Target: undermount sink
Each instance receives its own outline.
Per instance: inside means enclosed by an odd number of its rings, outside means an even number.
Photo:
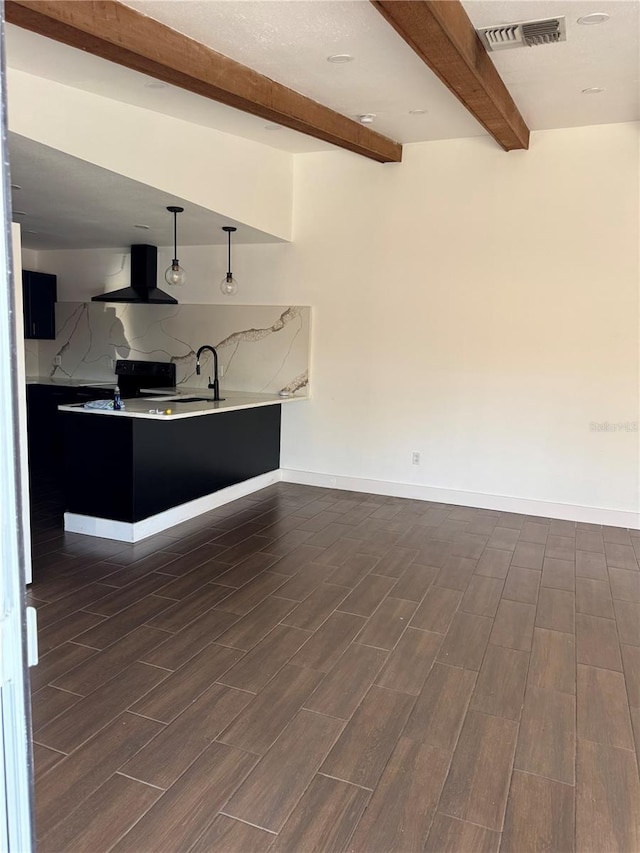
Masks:
[[[180,395],[174,396],[157,395],[153,397],[147,397],[148,400],[155,402],[187,403],[202,402],[214,402],[213,397],[204,397]]]
[[[209,397],[183,396],[179,396],[175,397],[166,399],[167,402],[180,403],[209,402],[213,402],[213,398]]]

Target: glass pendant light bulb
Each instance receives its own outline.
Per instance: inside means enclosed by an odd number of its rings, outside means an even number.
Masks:
[[[234,295],[237,291],[237,283],[230,271],[222,280],[220,286],[221,292],[225,295]]]
[[[165,280],[169,285],[176,286],[181,286],[185,285],[187,279],[186,274],[180,265],[178,259],[173,259],[172,263],[165,272]]]
[[[169,286],[183,286],[186,282],[186,274],[180,266],[177,256],[177,214],[183,212],[184,208],[177,206],[168,206],[167,209],[173,216],[174,220],[174,257],[171,264],[165,272],[165,280]]]

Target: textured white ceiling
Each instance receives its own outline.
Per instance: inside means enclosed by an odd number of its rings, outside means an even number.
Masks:
[[[520,21],[564,15],[566,19],[567,41],[556,45],[502,51],[490,54],[496,67],[531,130],[538,130],[640,120],[640,4],[634,0],[490,0],[463,0],[465,8],[476,28],[512,21]],[[606,12],[610,17],[607,22],[597,25],[579,25],[576,19],[595,12]],[[604,92],[597,95],[583,95],[582,90],[590,87],[605,88]]]
[[[66,85],[197,124],[257,141],[276,148],[294,153],[334,149],[330,145],[293,131],[282,129],[275,132],[266,129],[263,120],[172,86],[158,88],[158,82],[152,78],[81,51],[42,37],[9,24],[6,28],[6,45],[7,63],[9,67]]]
[[[378,113],[374,129],[403,143],[483,134],[484,132],[367,0],[125,0],[126,4],[304,94],[352,117],[365,113]],[[567,41],[560,44],[506,51],[490,55],[532,130],[639,120],[640,4],[637,0],[462,0],[474,27],[562,15],[566,17]],[[611,18],[606,23],[594,26],[577,25],[577,18],[595,11],[606,11]],[[351,53],[356,59],[347,65],[331,65],[325,58],[334,53]],[[583,89],[596,85],[607,90],[597,97],[581,95]],[[427,108],[426,116],[409,116],[409,109]]]
[[[403,143],[487,135],[367,0],[125,0],[130,6],[240,62],[348,116],[376,113],[374,129]],[[640,0],[462,0],[475,27],[560,15],[567,17],[567,43],[511,50],[490,55],[531,130],[640,120]],[[126,245],[131,242],[167,243],[162,218],[152,224],[156,236],[136,231],[137,239],[129,239],[129,228],[152,210],[161,211],[175,201],[149,187],[142,189],[128,181],[44,148],[39,153],[12,139],[13,181],[26,185],[21,197],[13,199],[17,209],[28,207],[34,235],[25,234],[26,247]],[[158,87],[151,78],[9,25],[6,32],[7,64],[22,71],[296,153],[333,149],[330,145],[287,129],[274,130],[263,120],[170,86]],[[185,204],[181,239],[185,244],[212,243],[223,220],[214,213]],[[101,186],[100,195],[92,194],[93,223],[73,212],[85,209],[84,186]],[[611,19],[598,26],[578,26],[577,18],[595,11],[606,11]],[[356,57],[352,63],[336,65],[327,62],[327,55],[346,52]],[[145,200],[139,209],[123,209],[123,200]],[[582,95],[583,88],[604,87],[602,95]],[[263,235],[247,230],[247,242],[265,239]],[[427,110],[423,115],[409,115],[415,109]]]
[[[220,3],[200,0],[127,0],[127,5],[301,93],[349,117],[370,113],[377,114],[374,129],[402,143],[446,138],[482,135],[486,133],[367,0],[224,0]],[[356,57],[352,63],[329,64],[327,56],[346,52]],[[411,109],[427,109],[427,115],[408,115]]]

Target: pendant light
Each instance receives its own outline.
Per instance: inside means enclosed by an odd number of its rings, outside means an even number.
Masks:
[[[223,294],[228,295],[232,295],[236,293],[237,289],[237,283],[232,274],[231,267],[231,234],[237,230],[237,228],[232,226],[223,226],[222,230],[228,233],[228,267],[226,275],[222,280],[220,287]]]
[[[174,206],[168,206],[167,210],[174,215],[174,256],[171,264],[167,269],[165,273],[165,280],[169,285],[176,286],[183,286],[186,282],[186,274],[180,266],[177,256],[177,214],[184,211],[184,207]]]

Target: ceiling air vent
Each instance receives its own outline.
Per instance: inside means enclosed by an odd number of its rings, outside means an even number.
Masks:
[[[494,51],[512,48],[556,43],[566,40],[566,29],[564,16],[554,18],[521,22],[482,28],[477,30],[489,51]]]

